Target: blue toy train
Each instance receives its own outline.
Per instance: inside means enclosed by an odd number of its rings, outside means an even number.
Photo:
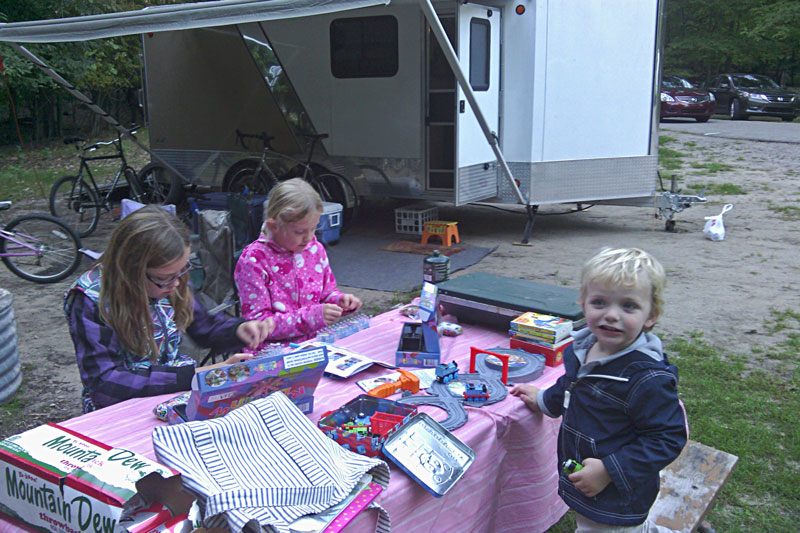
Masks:
[[[463,393],[464,399],[469,402],[480,402],[487,401],[489,398],[488,390],[485,384],[477,384],[471,381],[468,381],[465,386],[465,390]]]
[[[451,381],[457,377],[459,371],[457,361],[453,361],[448,363],[440,363],[435,369],[435,376],[438,382],[443,383],[447,383]]]

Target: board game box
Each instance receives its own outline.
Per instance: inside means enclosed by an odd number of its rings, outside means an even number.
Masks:
[[[192,380],[191,391],[185,409],[186,419],[190,421],[216,418],[224,415],[232,410],[256,399],[263,398],[276,391],[281,391],[304,413],[310,413],[313,409],[313,395],[328,362],[327,348],[323,345],[288,353],[259,356],[233,364],[217,366],[198,371]]]

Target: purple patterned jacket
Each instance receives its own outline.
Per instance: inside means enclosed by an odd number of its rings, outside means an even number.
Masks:
[[[195,360],[179,351],[183,335],[174,322],[174,311],[168,299],[150,300],[150,309],[154,327],[154,339],[159,350],[156,361],[130,353],[121,346],[114,330],[100,319],[98,305],[101,277],[100,268],[98,267],[83,274],[66,292],[64,307],[76,353],[78,367],[83,385],[83,411],[88,412],[132,398],[157,395],[188,390],[195,371]],[[220,352],[239,351],[244,344],[236,337],[236,328],[245,320],[237,318],[226,318],[221,315],[211,315],[195,300],[193,321],[185,332],[200,346],[214,349]]]

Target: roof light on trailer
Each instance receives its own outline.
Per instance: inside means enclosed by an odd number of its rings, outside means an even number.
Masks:
[[[516,14],[521,15],[525,13],[525,6],[521,4],[518,4],[515,8],[515,10]]]

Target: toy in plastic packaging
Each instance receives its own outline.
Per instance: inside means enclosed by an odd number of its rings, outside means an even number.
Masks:
[[[706,238],[712,241],[722,241],[725,236],[725,230],[723,222],[723,215],[733,208],[733,204],[726,204],[719,215],[705,217],[706,221],[703,231]]]

